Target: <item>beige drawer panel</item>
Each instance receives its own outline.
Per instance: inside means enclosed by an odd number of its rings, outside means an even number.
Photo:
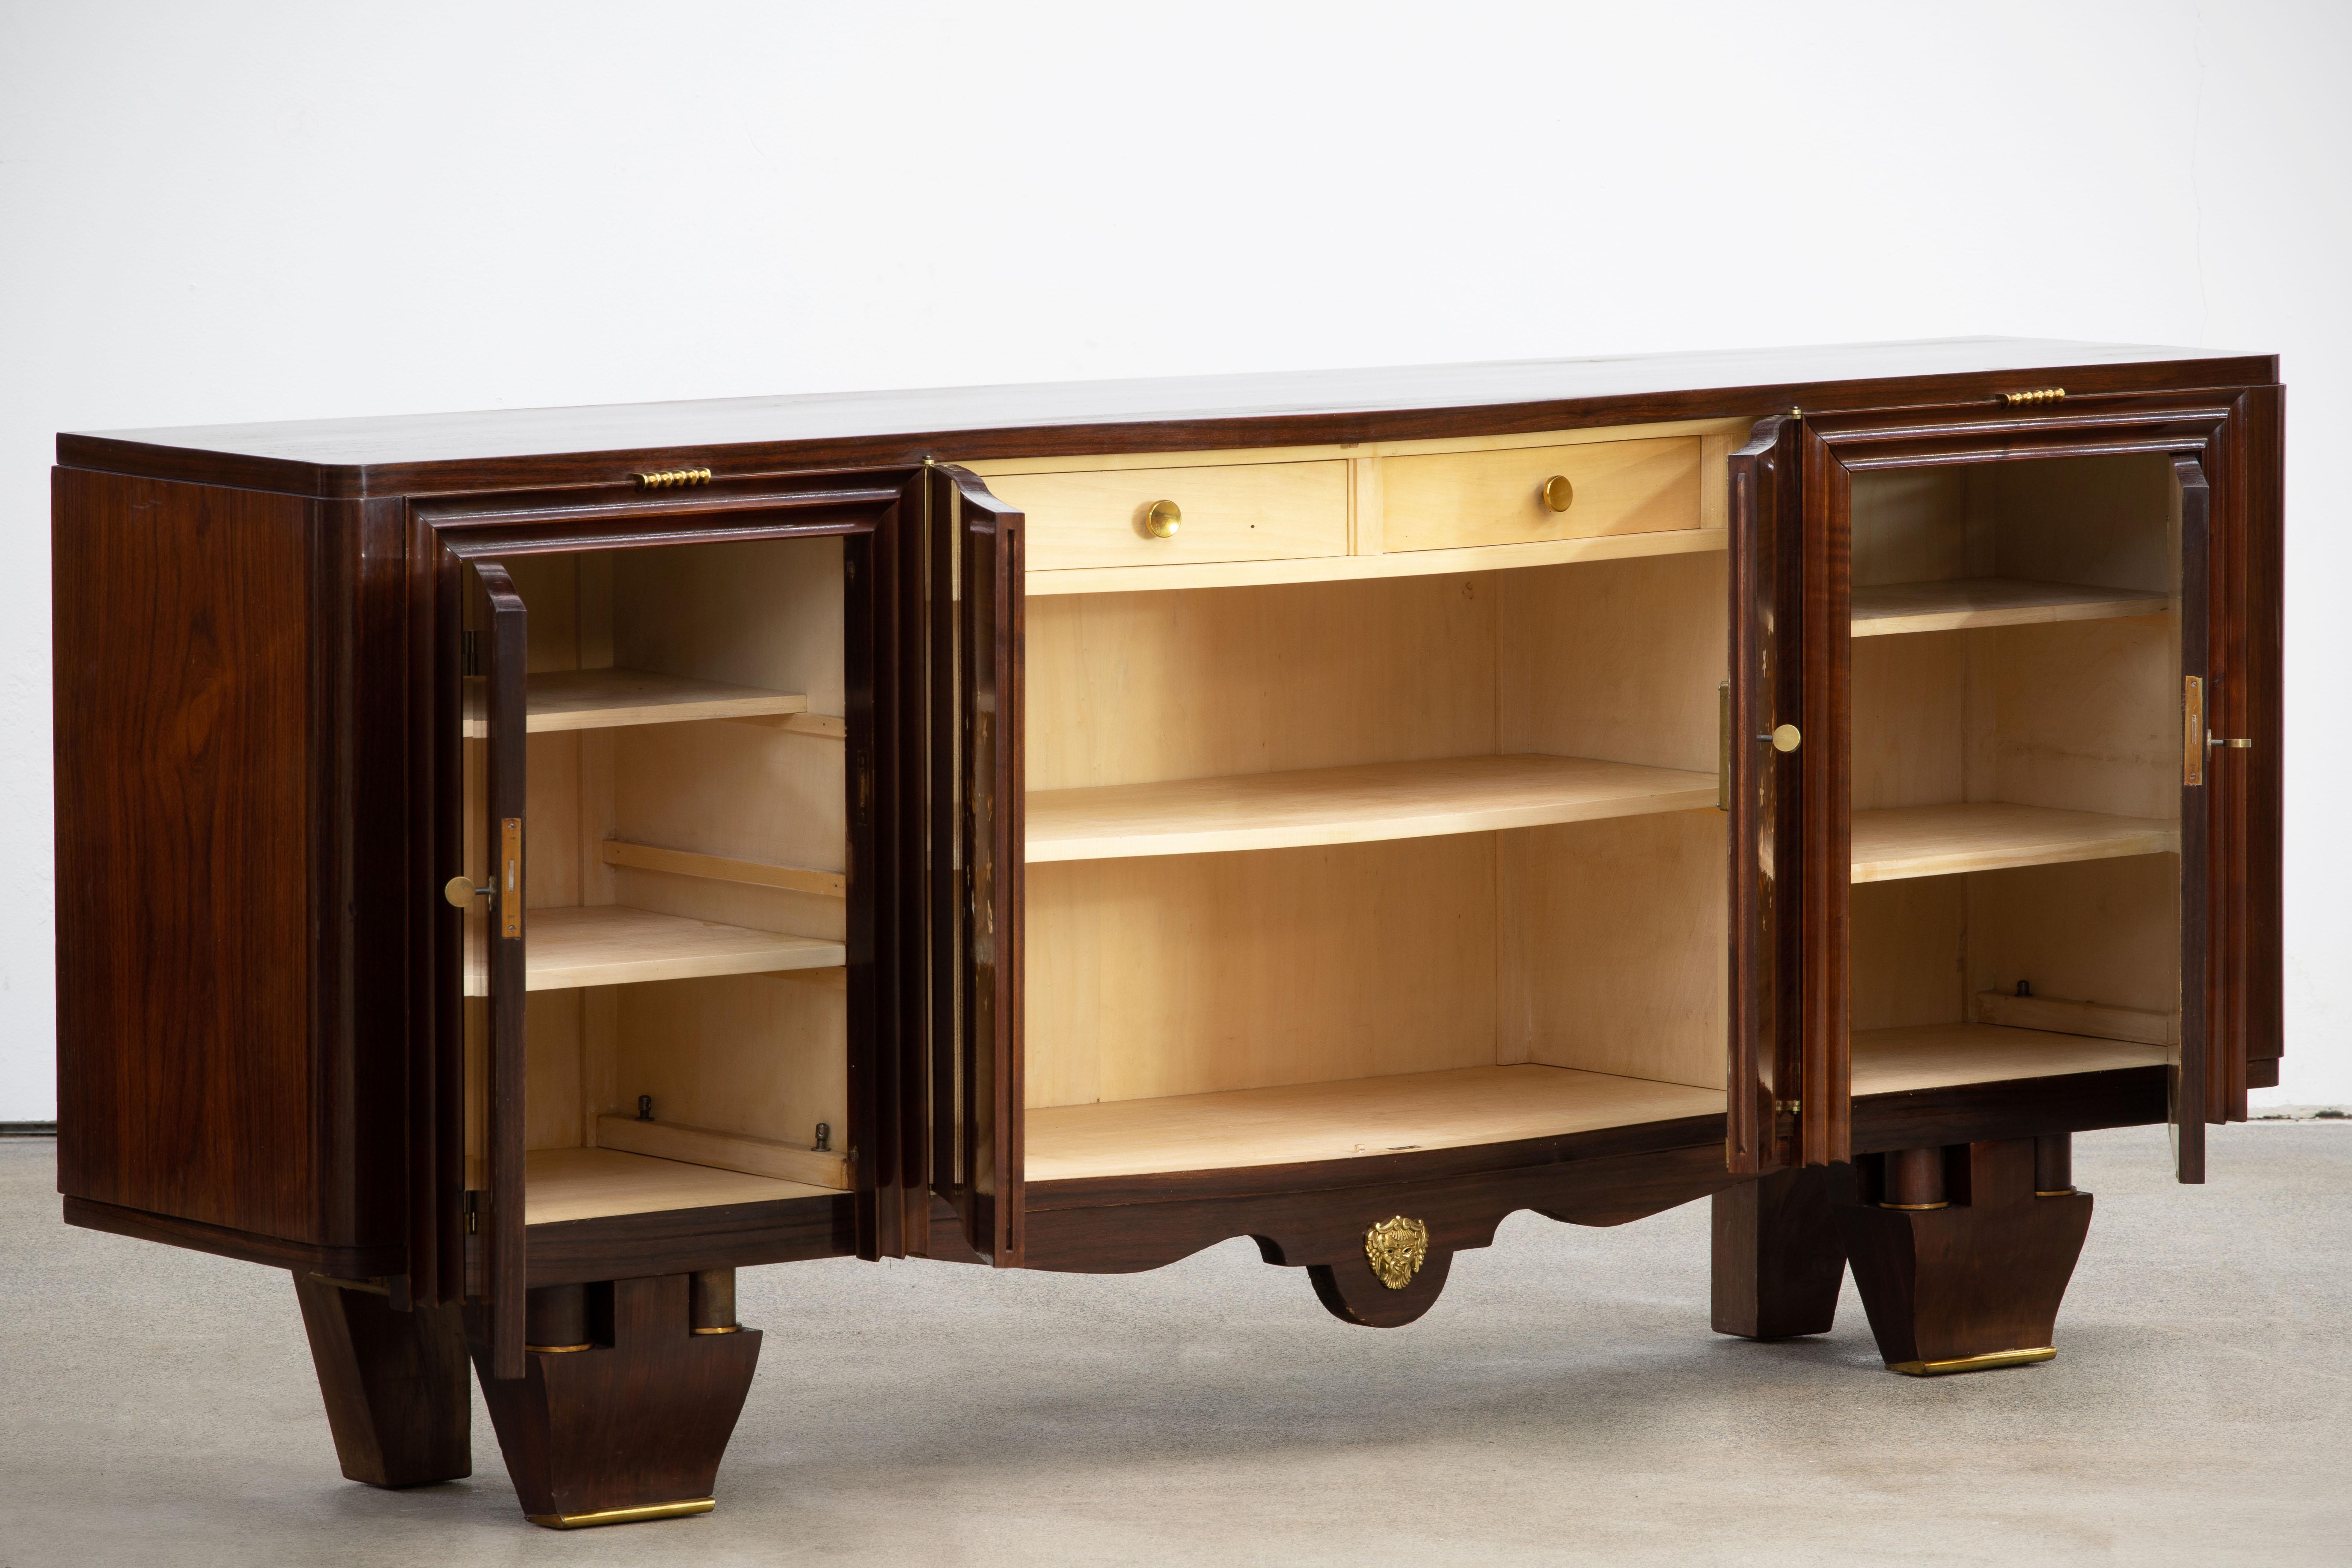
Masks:
[[[1189,563],[1344,555],[1348,552],[1349,474],[1345,460],[989,476],[989,490],[1026,515],[1025,566],[1031,571]],[[1145,511],[1159,500],[1174,501],[1182,515],[1175,537],[1161,539],[1145,532]]]
[[[1383,549],[1392,552],[1696,529],[1699,522],[1700,442],[1695,437],[1475,452],[1431,454],[1382,459]],[[1573,496],[1566,510],[1554,511],[1541,499],[1544,486],[1555,475],[1568,479]]]

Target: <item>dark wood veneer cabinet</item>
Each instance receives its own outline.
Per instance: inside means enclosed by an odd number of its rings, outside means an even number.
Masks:
[[[2073,1131],[2169,1121],[2182,1181],[2201,1180],[2205,1126],[2240,1117],[2280,1055],[2280,393],[2271,357],[1989,339],[1801,351],[354,420],[61,437],[54,494],[61,1184],[68,1220],[291,1270],[347,1475],[394,1486],[466,1475],[469,1357],[528,1515],[561,1526],[703,1510],[759,1350],[733,1311],[735,1268],[851,1253],[1080,1272],[1145,1270],[1243,1235],[1351,1323],[1407,1323],[1514,1210],[1604,1226],[1713,1197],[1717,1331],[1766,1338],[1824,1331],[1850,1261],[1888,1364],[1928,1373],[2042,1360],[2092,1208],[2068,1173]]]

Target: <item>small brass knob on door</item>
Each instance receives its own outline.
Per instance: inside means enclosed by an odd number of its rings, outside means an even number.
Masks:
[[[1564,512],[1571,506],[1574,497],[1573,487],[1569,479],[1562,475],[1554,475],[1546,480],[1538,492],[1543,504],[1555,512]]]
[[[1790,752],[1798,749],[1801,742],[1801,735],[1798,727],[1792,724],[1784,723],[1776,727],[1768,738],[1778,752]]]
[[[443,890],[445,900],[455,908],[469,909],[476,898],[490,896],[494,889],[490,887],[476,887],[467,877],[461,875],[450,878],[445,884]]]
[[[1152,537],[1165,539],[1176,536],[1181,525],[1181,511],[1178,504],[1171,500],[1161,500],[1152,502],[1144,515],[1144,529]]]

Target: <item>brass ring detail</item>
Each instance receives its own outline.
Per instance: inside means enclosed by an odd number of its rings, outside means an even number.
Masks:
[[[1878,1205],[1884,1209],[1919,1212],[1943,1209],[1948,1206],[1948,1200],[1924,1204],[1903,1204],[1883,1203]]]
[[[2036,1189],[2034,1195],[2038,1198],[2044,1198],[2074,1195],[2079,1192],[2078,1188],[2070,1186],[2063,1189],[2042,1190]]]
[[[529,1522],[547,1528],[565,1530],[680,1517],[710,1512],[715,1507],[715,1499],[706,1498],[573,1514],[525,1515]]]
[[[689,1331],[695,1335],[712,1335],[730,1334],[741,1331],[741,1325],[735,1325],[707,1327],[693,1327]]]
[[[594,1348],[593,1342],[568,1345],[541,1345],[527,1343],[524,1347],[526,1351],[542,1353],[570,1353],[587,1351]]]

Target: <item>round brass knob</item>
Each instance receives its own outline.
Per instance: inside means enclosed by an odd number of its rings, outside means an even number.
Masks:
[[[1545,481],[1539,492],[1541,500],[1551,511],[1561,512],[1569,510],[1573,500],[1573,487],[1566,476],[1555,475]]]
[[[461,909],[470,909],[476,898],[487,895],[492,890],[488,888],[477,888],[467,876],[460,875],[450,878],[446,883],[443,889],[445,900],[454,907]]]
[[[1164,539],[1174,537],[1180,531],[1181,521],[1181,508],[1174,501],[1163,500],[1151,503],[1144,516],[1145,530],[1152,537]]]
[[[1770,734],[1771,742],[1776,750],[1784,753],[1795,751],[1801,743],[1801,735],[1798,726],[1785,723],[1776,727]]]

